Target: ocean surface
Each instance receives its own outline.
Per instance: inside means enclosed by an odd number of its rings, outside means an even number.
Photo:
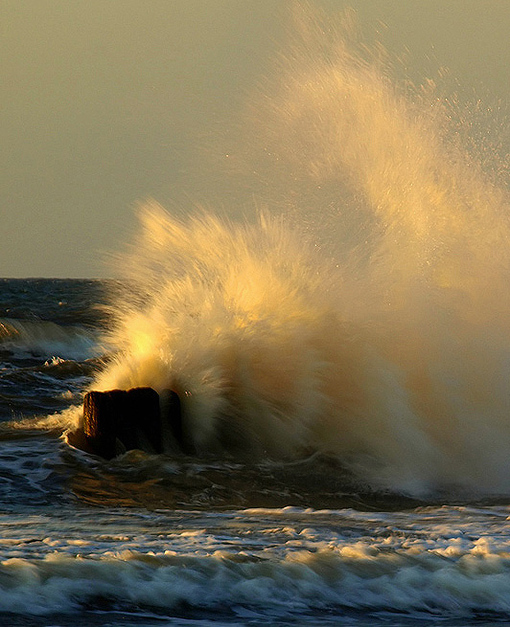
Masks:
[[[133,450],[109,462],[69,446],[65,433],[71,428],[84,394],[105,364],[100,337],[110,318],[102,307],[115,286],[110,282],[71,280],[6,280],[0,280],[0,619],[3,625],[279,625],[479,625],[510,624],[510,498],[484,500],[415,499],[394,491],[370,489],[349,475],[334,458],[317,455],[293,461],[240,461],[226,456],[153,455]]]

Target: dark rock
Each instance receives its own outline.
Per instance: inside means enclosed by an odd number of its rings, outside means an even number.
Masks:
[[[83,436],[85,443],[85,449],[93,452],[107,459],[115,457],[118,453],[126,450],[141,449],[150,452],[162,453],[163,448],[162,443],[161,420],[159,402],[159,396],[156,391],[151,388],[135,388],[128,390],[113,390],[104,392],[92,391],[85,395],[83,410]]]
[[[168,427],[171,435],[177,444],[181,444],[183,440],[183,431],[180,399],[176,392],[172,390],[165,390],[160,393],[160,399],[161,415],[164,425]]]

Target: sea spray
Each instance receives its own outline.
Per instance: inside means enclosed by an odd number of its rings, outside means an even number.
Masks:
[[[422,495],[454,487],[486,494],[510,491],[510,395],[507,382],[510,371],[510,257],[507,188],[460,141],[447,100],[431,87],[413,89],[394,80],[385,56],[303,14],[292,44],[281,57],[272,90],[250,103],[249,136],[242,147],[230,153],[233,175],[225,185],[248,185],[266,208],[254,221],[238,222],[197,210],[190,218],[175,218],[154,202],[140,210],[139,232],[117,262],[127,286],[112,304],[114,323],[107,341],[119,352],[92,386],[101,389],[153,386],[157,391],[172,388],[182,397],[184,439],[198,453],[227,453],[287,459],[318,451],[336,455],[364,481],[378,487]]]

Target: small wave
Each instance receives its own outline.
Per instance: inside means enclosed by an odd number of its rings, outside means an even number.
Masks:
[[[376,623],[389,617],[452,620],[471,619],[488,614],[507,619],[510,615],[510,560],[505,548],[492,539],[471,540],[457,537],[435,542],[430,550],[425,550],[422,537],[343,537],[335,533],[325,534],[311,528],[278,528],[261,531],[260,543],[247,544],[244,550],[231,550],[227,537],[215,538],[200,530],[166,532],[159,535],[172,542],[171,548],[142,552],[132,548],[110,551],[109,546],[134,546],[134,540],[128,536],[113,543],[105,536],[92,543],[89,538],[30,538],[33,552],[44,551],[35,558],[10,557],[0,562],[0,612],[38,616],[53,613],[73,614],[96,609],[132,611],[146,609],[165,615],[193,617],[220,612],[223,617],[238,618],[249,615],[254,619],[271,621],[326,616],[346,617],[361,612],[370,614]],[[271,545],[275,538],[284,540],[283,544]],[[65,544],[66,553],[54,549]]]
[[[33,417],[27,417],[0,423],[0,439],[8,439],[9,436],[18,437],[24,433],[41,435],[46,433],[61,434],[66,430],[76,427],[82,408],[76,405],[72,405],[65,410],[52,414]]]
[[[97,354],[96,342],[98,337],[91,329],[80,326],[63,326],[47,321],[22,321],[13,319],[3,318],[0,322],[0,348],[13,352],[21,356],[42,356],[48,358],[53,358],[57,356],[62,359],[85,359],[90,358]]]

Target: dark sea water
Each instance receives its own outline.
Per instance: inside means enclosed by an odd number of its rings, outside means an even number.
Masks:
[[[296,462],[247,462],[223,457],[192,457],[181,454],[152,455],[134,450],[108,462],[69,446],[64,433],[74,425],[83,394],[102,366],[101,331],[109,319],[100,307],[112,285],[106,282],[67,280],[0,280],[0,619],[2,625],[281,625],[510,625],[510,499],[489,502],[436,499],[421,502],[392,492],[371,490],[356,482],[331,458],[313,456]]]

